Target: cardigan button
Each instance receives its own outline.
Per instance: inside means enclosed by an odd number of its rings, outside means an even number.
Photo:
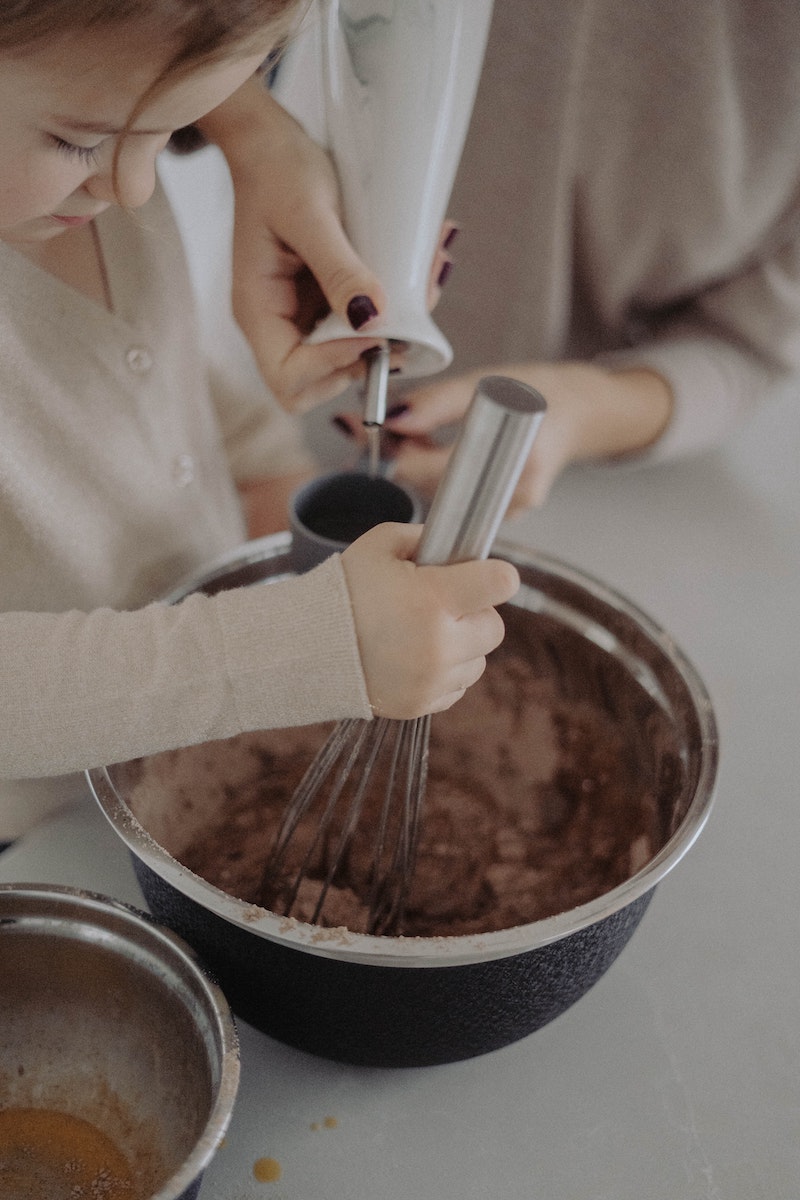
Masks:
[[[128,367],[134,374],[145,374],[151,369],[153,360],[151,352],[145,347],[137,346],[133,346],[128,349],[125,356],[125,360]]]
[[[184,453],[176,456],[172,461],[172,465],[171,472],[172,480],[176,487],[182,488],[188,486],[195,479],[195,463],[193,457],[189,454]]]

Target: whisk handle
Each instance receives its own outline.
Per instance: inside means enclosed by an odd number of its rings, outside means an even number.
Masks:
[[[547,407],[542,395],[530,386],[503,376],[491,375],[479,381],[443,478],[438,486],[416,554],[416,562],[421,565],[438,565],[487,558]]]

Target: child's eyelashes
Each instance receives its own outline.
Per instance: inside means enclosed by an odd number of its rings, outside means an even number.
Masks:
[[[69,157],[75,158],[87,165],[94,165],[96,161],[97,156],[100,146],[86,147],[77,145],[66,140],[57,135],[51,133],[50,137],[57,150]]]

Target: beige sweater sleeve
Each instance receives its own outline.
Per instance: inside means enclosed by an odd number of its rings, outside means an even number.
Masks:
[[[174,606],[154,604],[130,613],[103,608],[87,613],[8,613],[0,616],[0,729],[0,777],[52,776],[264,727],[280,727],[348,716],[370,717],[347,589],[338,555],[306,575],[207,597],[195,595]]]

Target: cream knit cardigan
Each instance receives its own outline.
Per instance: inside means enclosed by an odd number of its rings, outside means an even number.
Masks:
[[[40,779],[259,727],[273,727],[370,712],[340,559],[296,580],[166,606],[152,601],[187,574],[245,539],[231,468],[247,474],[294,469],[302,455],[276,410],[262,397],[227,396],[212,404],[178,235],[162,193],[145,207],[134,215],[110,209],[98,222],[115,311],[107,312],[0,243],[0,611],[0,839],[17,834],[53,803],[85,790],[81,777]]]

